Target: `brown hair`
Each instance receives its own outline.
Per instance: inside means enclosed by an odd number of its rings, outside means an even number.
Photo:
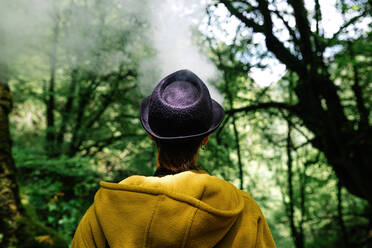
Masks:
[[[195,164],[194,157],[202,143],[204,137],[197,138],[182,140],[160,140],[156,139],[155,141],[159,152],[158,158],[160,166],[167,169],[172,171],[172,172],[176,173],[189,170],[199,169],[199,166]]]

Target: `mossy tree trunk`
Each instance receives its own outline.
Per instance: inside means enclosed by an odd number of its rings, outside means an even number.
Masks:
[[[16,169],[13,157],[12,158],[11,147],[12,143],[9,128],[9,116],[12,106],[12,101],[9,87],[7,83],[8,79],[7,65],[0,62],[0,247],[67,247],[65,241],[54,231],[41,225],[34,220],[28,217],[21,203],[18,186],[16,178]]]
[[[1,72],[0,73],[0,215],[1,223],[0,221],[1,238],[0,247],[6,247],[16,237],[14,237],[17,219],[23,214],[22,212],[15,175],[16,171],[13,158],[11,154],[11,142],[9,130],[9,121],[8,116],[12,106],[10,92],[6,81],[7,69],[4,64],[0,68]]]

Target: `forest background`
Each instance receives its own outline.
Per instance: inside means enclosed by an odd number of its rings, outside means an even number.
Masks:
[[[58,1],[36,0],[1,0],[0,6],[0,247],[67,247],[82,216],[91,203],[101,180],[117,182],[133,174],[152,175],[156,166],[156,149],[139,123],[139,104],[162,77],[178,69],[189,68],[208,83],[212,96],[224,106],[226,117],[218,131],[212,135],[206,151],[200,152],[199,163],[210,173],[226,180],[251,194],[262,208],[278,247],[372,247],[372,116],[372,81],[371,2],[367,0],[284,0],[202,1],[66,0]]]

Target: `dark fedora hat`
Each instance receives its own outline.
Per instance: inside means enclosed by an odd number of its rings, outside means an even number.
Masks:
[[[158,83],[151,95],[142,100],[140,116],[141,122],[145,130],[154,137],[161,140],[175,140],[193,138],[206,136],[213,132],[217,128],[224,118],[224,111],[220,104],[211,98],[208,89],[202,80],[192,72],[188,70],[179,70],[167,76]]]

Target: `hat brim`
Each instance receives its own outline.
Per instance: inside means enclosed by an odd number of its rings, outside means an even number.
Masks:
[[[152,136],[160,140],[180,140],[200,137],[204,137],[208,135],[217,129],[221,123],[224,118],[224,111],[221,105],[214,100],[212,98],[212,123],[209,129],[206,131],[202,133],[184,136],[169,137],[167,136],[160,136],[155,133],[154,133],[149,124],[148,118],[149,114],[149,108],[150,96],[148,96],[141,102],[140,117],[141,123],[145,130]]]

